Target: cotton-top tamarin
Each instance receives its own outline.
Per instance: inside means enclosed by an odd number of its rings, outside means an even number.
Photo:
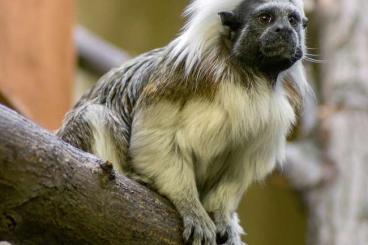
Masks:
[[[274,169],[276,162],[283,162],[286,137],[295,120],[295,109],[299,106],[308,87],[301,61],[305,54],[305,28],[307,22],[301,0],[193,0],[186,12],[189,20],[180,35],[165,47],[139,56],[107,74],[87,93],[80,100],[66,117],[64,124],[57,134],[64,140],[77,147],[112,162],[115,168],[131,178],[147,184],[169,199],[175,205],[183,220],[185,241],[194,244],[242,244],[240,236],[242,232],[235,212],[244,192],[253,181],[261,180]]]

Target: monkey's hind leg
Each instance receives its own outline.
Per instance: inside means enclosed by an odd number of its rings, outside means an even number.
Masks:
[[[122,172],[127,164],[126,157],[127,153],[129,132],[128,128],[122,120],[118,118],[112,110],[103,105],[93,104],[89,104],[75,109],[67,115],[63,127],[57,132],[57,136],[66,142],[82,150],[96,155],[104,160],[111,162],[116,170]]]
[[[202,202],[205,209],[211,216],[216,226],[217,238],[219,244],[234,245],[245,245],[241,240],[241,236],[244,232],[239,223],[238,217],[235,211],[238,206],[244,191],[250,183],[252,179],[250,172],[251,169],[248,170],[244,160],[245,151],[240,148],[236,150],[228,157],[227,162],[228,168],[222,173],[222,177],[203,198]]]

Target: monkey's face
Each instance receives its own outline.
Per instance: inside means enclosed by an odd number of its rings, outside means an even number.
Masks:
[[[227,38],[228,45],[232,56],[245,66],[252,69],[257,69],[266,74],[273,76],[291,67],[297,61],[302,58],[305,44],[304,37],[304,31],[307,21],[300,12],[297,7],[288,0],[282,1],[270,1],[266,2],[261,0],[244,1],[234,12],[223,12],[219,13],[223,24],[229,31]]]

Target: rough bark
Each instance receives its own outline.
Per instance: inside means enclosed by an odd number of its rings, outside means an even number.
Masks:
[[[136,183],[118,174],[114,174],[105,163],[92,155],[81,151],[59,140],[55,136],[14,112],[0,105],[0,240],[10,241],[14,244],[181,244],[181,220],[172,205],[166,200],[147,188]]]
[[[333,163],[338,171],[335,180],[310,192],[307,197],[311,213],[310,238],[309,243],[315,245],[362,245],[368,243],[368,167],[367,163],[368,149],[367,145],[368,133],[368,33],[368,16],[366,12],[368,5],[367,0],[331,1],[321,0],[317,9],[319,14],[321,48],[325,62],[322,66],[323,92],[325,103],[323,116],[321,124],[325,143],[325,159]]]

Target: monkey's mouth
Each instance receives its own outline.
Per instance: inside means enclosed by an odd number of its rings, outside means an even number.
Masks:
[[[284,45],[269,45],[271,46],[262,47],[261,51],[264,56],[269,57],[280,57],[288,58],[292,56],[295,51],[296,50],[290,50],[290,48],[288,46]]]
[[[267,73],[272,73],[277,74],[291,67],[292,65],[303,57],[303,52],[301,48],[297,47],[291,50],[289,46],[285,46],[281,47],[276,45],[274,46],[270,46],[260,50],[259,56],[260,68]]]
[[[287,33],[283,33],[276,35],[273,34],[264,36],[261,40],[260,50],[263,56],[273,58],[286,59],[290,59],[295,56],[297,52],[297,48],[296,39],[292,33],[288,32]]]
[[[277,42],[279,43],[271,43],[267,45],[262,45],[260,50],[262,54],[266,57],[272,58],[289,59],[296,55],[297,51],[297,46],[293,43]]]

